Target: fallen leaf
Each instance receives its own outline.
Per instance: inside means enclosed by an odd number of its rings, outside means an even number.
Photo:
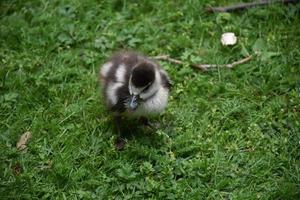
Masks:
[[[18,175],[22,172],[22,168],[20,164],[18,163],[17,163],[11,167],[11,169],[13,173],[13,174],[17,176]]]
[[[17,149],[20,150],[24,150],[28,147],[26,146],[28,142],[31,137],[31,132],[28,131],[23,134],[21,136],[19,140],[16,145]]]

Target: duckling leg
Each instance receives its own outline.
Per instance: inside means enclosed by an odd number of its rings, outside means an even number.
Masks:
[[[117,150],[121,150],[125,147],[126,141],[121,131],[121,120],[122,120],[121,116],[117,115],[115,117],[115,124],[117,131],[117,138],[115,142],[115,146]]]
[[[149,119],[143,116],[139,118],[139,121],[142,125],[147,126],[151,128],[154,128],[152,124],[150,123]]]

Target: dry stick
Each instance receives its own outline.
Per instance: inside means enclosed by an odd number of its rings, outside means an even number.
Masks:
[[[232,68],[237,65],[242,64],[252,59],[254,57],[251,55],[248,56],[242,59],[229,64],[190,64],[192,67],[203,70],[203,71],[207,71],[209,67],[210,68],[219,67],[223,67]],[[176,64],[184,64],[184,62],[180,60],[172,58],[168,55],[161,55],[153,57],[153,59],[158,60],[167,61]]]
[[[222,7],[211,7],[207,8],[207,11],[210,12],[230,12],[238,10],[246,9],[258,6],[265,6],[270,4],[279,3],[296,3],[300,1],[298,0],[260,0],[262,1],[258,1],[246,3],[242,3],[230,6]]]
[[[177,64],[184,64],[184,62],[183,61],[172,58],[168,55],[162,55],[153,57],[154,59],[159,60],[166,61]],[[198,68],[204,71],[207,71],[207,67],[204,63],[204,65],[200,64],[189,64],[192,66],[196,68]]]

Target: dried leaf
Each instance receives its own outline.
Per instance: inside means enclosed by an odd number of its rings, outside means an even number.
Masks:
[[[13,174],[17,176],[18,175],[22,172],[22,168],[20,164],[18,163],[17,163],[11,167],[11,169],[13,173]]]
[[[28,142],[31,137],[31,132],[28,131],[23,134],[21,136],[19,140],[16,145],[17,149],[20,150],[24,150],[28,147],[26,146]]]

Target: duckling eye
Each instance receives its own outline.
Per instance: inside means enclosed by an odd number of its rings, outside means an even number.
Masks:
[[[142,92],[146,92],[150,87],[152,84],[148,84],[142,91]]]

